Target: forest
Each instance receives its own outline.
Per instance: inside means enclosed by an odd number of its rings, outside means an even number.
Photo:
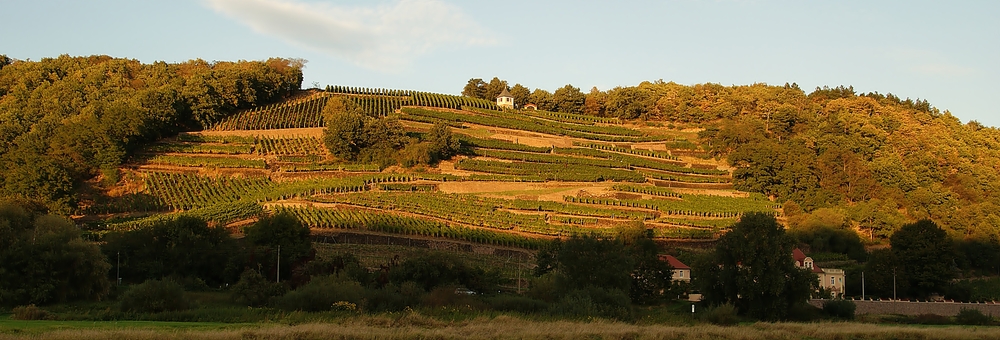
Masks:
[[[86,196],[84,182],[96,180],[108,184],[118,183],[118,167],[143,145],[159,138],[208,126],[239,110],[254,107],[283,99],[301,88],[303,61],[275,58],[264,61],[210,62],[196,60],[175,64],[160,62],[145,65],[136,60],[104,56],[72,57],[64,55],[37,61],[17,61],[5,56],[0,57],[0,166],[6,170],[0,174],[0,195],[37,203],[58,214],[65,215],[75,214]]]

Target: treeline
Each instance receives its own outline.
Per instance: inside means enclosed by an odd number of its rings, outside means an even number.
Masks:
[[[99,175],[110,184],[117,181],[117,168],[140,144],[181,131],[208,127],[236,111],[283,99],[302,86],[302,61],[275,58],[264,61],[210,62],[195,60],[177,64],[159,62],[144,64],[136,60],[114,58],[107,56],[73,57],[63,56],[37,61],[17,61],[6,57],[0,58],[0,166],[6,170],[0,175],[0,196],[17,197],[41,202],[53,211],[68,214],[78,207],[80,183]]]

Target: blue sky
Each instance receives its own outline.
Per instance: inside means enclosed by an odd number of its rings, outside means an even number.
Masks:
[[[36,60],[61,54],[80,55],[102,54],[151,61],[177,62],[197,58],[208,60],[248,60],[281,57],[306,59],[305,88],[315,83],[410,89],[457,94],[470,78],[499,78],[551,91],[568,83],[587,91],[595,85],[602,90],[660,79],[686,84],[713,82],[728,85],[762,82],[777,85],[795,82],[808,91],[818,86],[851,85],[860,92],[890,92],[904,98],[921,98],[965,121],[976,120],[991,126],[1000,126],[1000,111],[994,101],[1000,90],[1000,1],[785,1],[751,0],[584,1],[525,1],[383,0],[379,1],[257,0],[190,0],[156,1],[114,0],[68,1],[49,0],[3,1],[0,19],[6,29],[0,36],[0,53],[14,58]]]

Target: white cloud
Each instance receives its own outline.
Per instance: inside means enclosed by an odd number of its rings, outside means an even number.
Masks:
[[[407,68],[415,57],[445,46],[462,46],[491,45],[496,43],[492,35],[469,18],[458,8],[438,0],[398,0],[386,5],[367,7],[348,7],[325,3],[310,3],[293,0],[205,0],[208,6],[246,24],[257,32],[277,37],[289,43],[345,59],[358,65],[379,71],[394,72]]]

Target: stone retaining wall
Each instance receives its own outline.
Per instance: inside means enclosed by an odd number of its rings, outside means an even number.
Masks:
[[[963,309],[976,309],[987,315],[996,316],[1000,316],[1000,304],[992,303],[967,303],[945,302],[922,302],[900,301],[885,301],[855,300],[856,310],[856,315],[871,314],[890,314],[911,315],[932,314],[944,316],[955,316]],[[809,303],[820,308],[825,300],[810,300]]]

